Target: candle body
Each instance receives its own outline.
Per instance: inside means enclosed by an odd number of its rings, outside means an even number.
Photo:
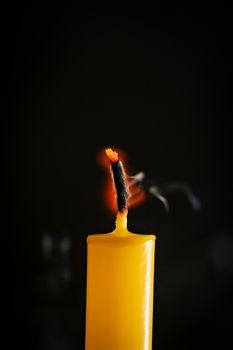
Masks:
[[[86,326],[85,349],[90,350],[152,350],[152,345],[153,293],[154,279],[154,259],[155,235],[141,235],[129,233],[126,229],[120,230],[118,229],[108,234],[90,235],[87,239],[87,283],[86,306]]]

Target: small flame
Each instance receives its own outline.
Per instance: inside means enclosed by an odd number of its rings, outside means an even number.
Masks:
[[[139,185],[141,178],[139,179],[138,175],[134,176],[127,176],[131,173],[128,165],[126,153],[122,150],[114,147],[114,151],[109,148],[108,149],[104,149],[100,151],[97,155],[97,160],[99,164],[107,170],[106,174],[106,178],[104,184],[103,197],[105,202],[107,206],[112,212],[116,213],[117,209],[117,203],[116,196],[113,179],[112,177],[111,168],[109,163],[109,159],[114,162],[116,162],[119,160],[123,163],[126,174],[126,179],[129,191],[129,195],[128,206],[130,208],[134,207],[140,204],[146,200],[146,194],[143,188]],[[144,173],[138,173],[142,175]]]

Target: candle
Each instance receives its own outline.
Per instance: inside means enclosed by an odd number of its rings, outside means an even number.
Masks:
[[[118,154],[110,149],[105,151],[110,160],[117,196],[118,211],[116,221],[116,226],[114,231],[110,233],[89,235],[87,238],[87,283],[86,306],[86,325],[85,350],[147,350],[152,349],[153,292],[154,278],[154,259],[155,235],[144,235],[132,233],[127,230],[127,211],[128,193],[123,165],[118,158]]]

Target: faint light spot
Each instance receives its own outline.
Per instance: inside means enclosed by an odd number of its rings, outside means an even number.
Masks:
[[[44,255],[46,256],[50,256],[52,251],[53,241],[52,237],[48,234],[44,234],[42,238],[42,250]]]
[[[59,245],[59,250],[60,248],[61,253],[65,254],[70,250],[71,246],[71,242],[70,238],[66,236],[67,237],[64,237],[61,241]]]

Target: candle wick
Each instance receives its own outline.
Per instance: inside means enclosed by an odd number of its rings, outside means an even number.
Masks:
[[[112,149],[108,149],[107,148],[106,153],[108,157],[111,162],[111,166],[117,197],[118,212],[127,212],[129,193],[128,194],[128,189],[125,172],[124,169],[122,162],[119,160],[117,152],[112,151]]]

